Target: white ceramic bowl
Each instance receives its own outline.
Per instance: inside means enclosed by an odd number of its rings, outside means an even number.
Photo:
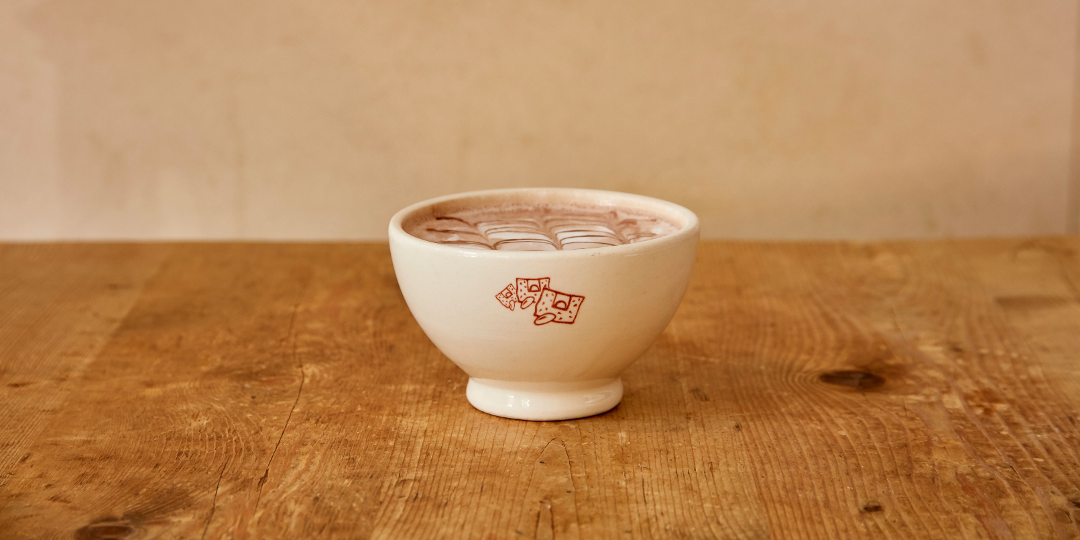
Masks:
[[[623,395],[620,373],[637,359],[664,329],[678,307],[688,283],[698,243],[699,227],[695,213],[673,203],[634,194],[569,188],[522,188],[463,193],[424,201],[400,210],[389,224],[390,249],[399,286],[414,317],[432,342],[470,377],[466,393],[471,404],[481,411],[504,417],[531,420],[559,420],[600,414],[618,405]],[[561,251],[511,251],[471,249],[427,241],[406,233],[402,224],[429,213],[503,201],[564,203],[613,206],[661,216],[678,227],[677,232],[653,239],[617,246]],[[510,285],[536,297],[536,303],[527,310],[498,297]],[[536,323],[559,317],[550,324]]]

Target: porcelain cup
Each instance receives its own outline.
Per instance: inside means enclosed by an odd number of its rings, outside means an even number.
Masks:
[[[390,247],[397,280],[410,311],[431,341],[470,377],[466,391],[469,402],[479,410],[503,417],[527,420],[563,420],[607,412],[622,401],[623,387],[619,374],[641,356],[671,320],[687,288],[698,242],[699,226],[695,213],[674,203],[639,195],[606,191],[564,188],[519,188],[462,193],[419,202],[394,214],[389,226]],[[677,227],[677,232],[635,243],[577,250],[539,251],[483,250],[427,241],[407,233],[402,225],[415,216],[499,203],[554,203],[615,207],[660,216]]]

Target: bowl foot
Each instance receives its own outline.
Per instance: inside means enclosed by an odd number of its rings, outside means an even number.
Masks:
[[[623,390],[620,378],[575,382],[517,382],[470,378],[466,390],[468,400],[476,408],[486,413],[508,418],[538,421],[549,421],[579,418],[603,413],[613,408],[621,401]]]

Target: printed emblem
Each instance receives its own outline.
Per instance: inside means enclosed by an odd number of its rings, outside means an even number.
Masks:
[[[516,278],[517,296],[522,309],[529,308],[539,300],[543,291],[547,288],[550,282],[550,278],[528,279]]]
[[[512,311],[518,306],[523,310],[533,307],[534,325],[542,325],[553,322],[567,324],[574,324],[585,297],[549,289],[550,278],[517,278],[514,283],[509,284],[499,293],[495,297],[503,306]]]
[[[514,284],[508,284],[496,297],[501,304],[512,311],[514,310],[517,299]]]

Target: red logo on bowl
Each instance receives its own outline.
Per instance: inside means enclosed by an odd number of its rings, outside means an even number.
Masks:
[[[512,311],[518,306],[523,310],[533,307],[534,325],[543,325],[552,322],[566,324],[574,324],[584,300],[584,296],[565,293],[549,288],[550,278],[544,278],[517,278],[514,282],[509,284],[495,296],[503,306]]]

